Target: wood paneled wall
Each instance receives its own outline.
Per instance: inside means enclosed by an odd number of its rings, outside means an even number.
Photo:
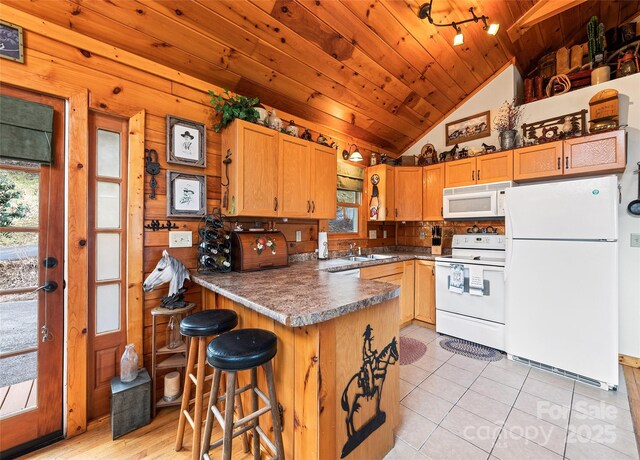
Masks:
[[[87,128],[86,109],[104,112],[127,119],[144,114],[137,126],[145,125],[142,137],[135,126],[130,138],[136,144],[129,154],[141,155],[140,142],[148,149],[156,149],[161,167],[155,201],[150,199],[149,176],[144,173],[144,214],[139,213],[140,224],[148,224],[154,218],[166,222],[166,169],[207,175],[207,207],[209,211],[220,204],[220,189],[221,137],[211,129],[215,115],[209,103],[208,88],[220,93],[222,89],[61,27],[41,20],[8,6],[3,6],[3,20],[24,26],[25,64],[3,61],[0,78],[4,83],[73,99],[69,138],[71,152],[87,152],[86,137]],[[181,230],[191,230],[195,247],[168,249],[168,231],[137,230],[136,235],[142,235],[142,272],[133,277],[141,304],[130,305],[129,316],[144,327],[129,331],[129,341],[138,342],[143,339],[144,364],[150,367],[151,319],[149,312],[167,292],[167,286],[142,296],[140,279],[152,271],[164,248],[184,262],[190,270],[195,271],[198,219],[173,219]],[[76,270],[80,265],[69,268],[69,311],[69,337],[74,334],[75,340],[69,342],[69,405],[67,413],[70,435],[78,434],[86,429],[83,404],[86,385],[86,313],[86,272]],[[169,114],[203,123],[207,126],[207,169],[166,164],[166,127],[165,116]],[[87,185],[83,179],[87,161],[74,154],[68,167],[72,181],[69,216],[75,215],[69,232],[75,236],[69,243],[75,247],[85,236],[87,202],[83,198]],[[318,220],[289,220],[286,224],[280,220],[277,224],[290,242],[289,253],[312,252],[317,246]],[[345,139],[317,124],[298,119],[279,111],[279,115],[287,120],[292,119],[311,130],[315,137],[320,131],[340,144],[340,151],[350,142],[365,144],[355,139]],[[187,300],[200,303],[201,293],[199,286],[188,284]],[[131,159],[130,166],[137,168],[131,174],[143,174],[143,160],[137,157]],[[86,263],[86,251],[78,245],[78,255],[70,253],[70,261],[79,256]],[[161,325],[158,335],[160,346],[165,342],[164,330]],[[302,231],[302,242],[295,243],[295,230]],[[245,226],[251,226],[255,219],[241,219]],[[85,166],[83,170],[77,163],[76,156]],[[73,95],[85,94],[84,99]]]

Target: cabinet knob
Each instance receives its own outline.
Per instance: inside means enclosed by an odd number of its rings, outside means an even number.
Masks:
[[[567,157],[569,156],[565,157],[565,169],[569,169],[569,157]]]
[[[478,168],[477,173],[477,179],[479,182],[480,178],[480,171]]]
[[[561,159],[559,156],[557,159],[557,169],[560,170],[561,168]]]
[[[472,170],[472,180],[475,180],[475,172],[476,171]]]
[[[311,203],[309,199],[307,202],[307,213],[310,213],[311,211]]]
[[[313,199],[311,202],[312,206],[312,211],[310,212],[315,213],[315,202]]]
[[[278,198],[276,197],[274,197],[274,211],[277,211],[278,209]]]

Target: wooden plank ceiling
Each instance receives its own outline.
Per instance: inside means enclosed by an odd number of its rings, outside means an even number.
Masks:
[[[537,2],[533,0],[433,0],[433,17],[443,23],[467,19],[469,6],[501,25],[497,37],[487,35],[478,24],[462,25],[465,38],[463,46],[453,47],[454,28],[437,28],[416,17],[422,0],[17,0],[1,0],[6,4],[214,84],[248,96],[257,96],[265,103],[391,152],[400,153],[490,77],[515,55],[520,70],[528,71],[541,56],[564,45],[584,41],[586,21],[593,15],[598,15],[608,28],[636,15],[640,5],[637,0],[607,1],[591,0],[535,25],[513,44],[505,31]]]

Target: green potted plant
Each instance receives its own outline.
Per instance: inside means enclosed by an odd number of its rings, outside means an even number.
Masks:
[[[226,88],[222,94],[218,94],[210,90],[211,102],[216,112],[221,115],[220,122],[215,124],[213,128],[215,132],[219,132],[231,123],[235,119],[239,119],[248,121],[254,123],[258,120],[259,114],[255,107],[259,102],[259,98],[251,98],[239,95],[231,95]]]

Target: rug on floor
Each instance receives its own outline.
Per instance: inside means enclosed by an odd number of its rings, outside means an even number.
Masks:
[[[400,365],[406,365],[411,364],[421,358],[425,353],[428,347],[424,343],[418,340],[412,338],[404,337],[400,337]]]
[[[500,361],[503,357],[503,353],[495,349],[462,339],[451,337],[445,337],[440,342],[441,347],[448,351],[478,360],[489,361]]]

